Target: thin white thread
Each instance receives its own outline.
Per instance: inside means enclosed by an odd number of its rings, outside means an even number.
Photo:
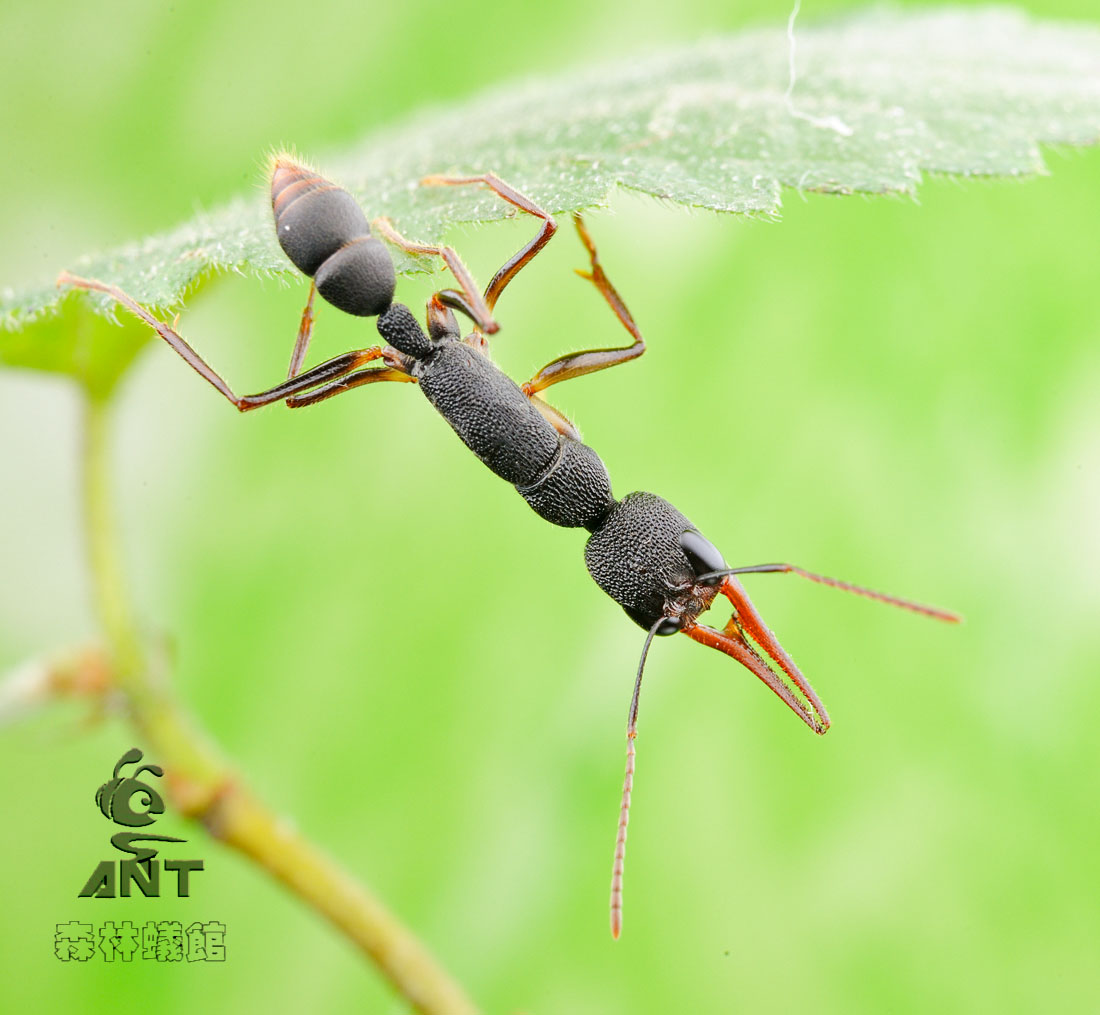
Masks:
[[[787,29],[789,82],[784,97],[785,104],[789,115],[805,121],[818,128],[831,130],[843,136],[851,136],[855,131],[837,116],[817,117],[795,109],[792,96],[797,78],[795,53],[796,47],[794,28],[795,22],[800,9],[801,0],[795,0],[794,6],[789,17]]]

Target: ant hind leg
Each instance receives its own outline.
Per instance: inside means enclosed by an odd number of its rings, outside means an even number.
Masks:
[[[478,291],[468,270],[455,250],[449,246],[419,244],[409,240],[399,233],[388,218],[380,217],[371,222],[372,229],[391,243],[408,253],[441,257],[460,285],[461,292],[449,289],[438,292],[435,296],[445,305],[461,311],[472,320],[480,331],[490,335],[499,330],[499,325],[493,320],[491,311]]]
[[[500,268],[486,288],[484,298],[486,305],[492,310],[506,286],[542,249],[556,232],[557,225],[553,217],[527,197],[491,172],[472,176],[454,177],[435,175],[423,178],[420,184],[431,186],[455,186],[475,184],[483,184],[505,201],[520,210],[543,220],[539,233]]]
[[[276,386],[252,395],[237,396],[221,376],[170,326],[159,320],[117,286],[91,279],[85,279],[64,272],[59,276],[58,284],[105,293],[149,326],[201,376],[237,409],[244,412],[289,399],[312,388],[326,386],[375,360],[394,355],[396,351],[377,346],[350,351],[332,358],[305,372],[296,374]],[[304,313],[295,349],[296,355],[300,344],[304,353],[312,323],[311,301]],[[402,373],[395,364],[387,361],[387,368],[378,373]],[[340,389],[347,390],[363,382]],[[387,376],[378,379],[399,379]]]

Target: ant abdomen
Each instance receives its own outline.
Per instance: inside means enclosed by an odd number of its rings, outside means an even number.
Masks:
[[[392,304],[396,281],[392,259],[384,245],[370,234],[370,227],[360,206],[351,194],[306,168],[281,155],[274,162],[271,180],[272,205],[279,243],[292,262],[305,274],[314,278],[318,291],[323,298],[342,311],[357,316],[376,316]]]
[[[370,235],[370,228],[362,209],[351,194],[303,167],[280,157],[274,164],[271,183],[273,209],[278,240],[291,261],[306,275],[313,277],[327,260],[342,248]]]

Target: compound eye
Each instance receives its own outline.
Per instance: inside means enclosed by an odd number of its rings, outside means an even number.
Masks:
[[[664,618],[656,628],[655,633],[656,636],[668,636],[676,633],[680,631],[682,627],[682,618]]]
[[[696,530],[691,529],[682,533],[680,537],[680,546],[697,576],[726,569],[728,566],[721,554],[711,543]],[[705,585],[715,585],[722,581],[720,577],[706,579]]]

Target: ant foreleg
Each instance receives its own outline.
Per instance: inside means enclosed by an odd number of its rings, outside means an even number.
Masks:
[[[198,373],[240,411],[244,412],[280,401],[311,388],[331,382],[379,358],[396,355],[395,351],[378,346],[351,351],[330,359],[267,390],[251,395],[238,397],[227,384],[174,329],[158,319],[119,288],[96,280],[86,279],[62,271],[57,284],[102,292],[110,296],[154,330],[169,345]],[[307,305],[307,314],[303,314],[303,325],[308,339],[307,315],[310,309]]]
[[[578,441],[582,441],[582,435],[575,425],[559,410],[545,401],[540,395],[535,394],[528,396],[531,402],[540,413],[560,434]]]
[[[452,247],[417,244],[407,239],[399,233],[388,218],[380,217],[371,222],[372,229],[393,244],[408,253],[441,257],[460,285],[462,291],[444,290],[437,294],[443,303],[461,311],[469,317],[482,332],[492,334],[499,330],[499,326],[492,317],[491,311],[478,291],[472,277],[457,253]]]
[[[482,183],[505,201],[522,211],[542,219],[543,223],[538,234],[499,269],[486,288],[484,295],[485,304],[492,310],[507,284],[541,251],[557,230],[557,225],[554,217],[491,172],[472,176],[458,177],[434,175],[423,178],[419,183],[430,186],[456,186]]]
[[[561,433],[575,439],[580,439],[580,433],[563,414],[543,400],[538,393],[553,384],[610,367],[640,357],[645,352],[645,342],[630,312],[604,272],[594,244],[579,214],[574,214],[573,219],[579,235],[589,254],[591,269],[588,273],[578,269],[577,274],[593,283],[633,338],[633,342],[626,347],[588,350],[562,356],[543,367],[533,378],[521,387],[545,418]]]
[[[577,270],[577,274],[593,283],[633,338],[633,342],[625,347],[587,350],[562,356],[543,367],[531,380],[522,385],[523,392],[531,396],[553,384],[600,370],[637,358],[645,352],[645,342],[627,307],[606,276],[598,259],[597,251],[580,215],[574,213],[573,220],[581,239],[589,253],[591,272]]]

